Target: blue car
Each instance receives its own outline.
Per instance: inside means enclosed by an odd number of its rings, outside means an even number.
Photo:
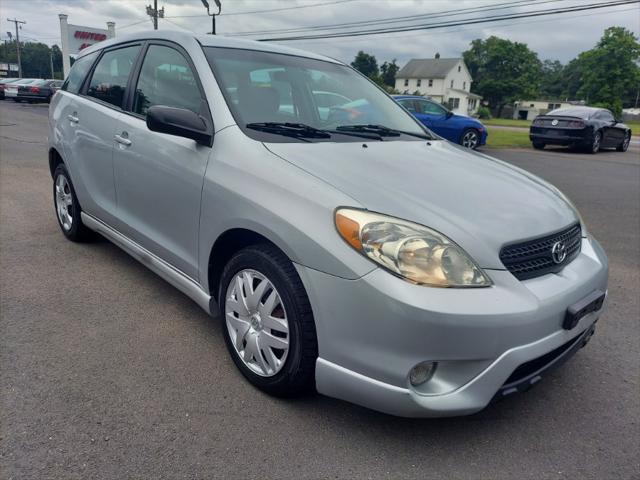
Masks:
[[[394,95],[393,98],[413,115],[430,130],[450,141],[461,145],[465,147],[473,149],[486,144],[487,135],[487,131],[483,124],[477,120],[469,117],[455,114],[436,102],[432,101],[420,96],[410,95]]]

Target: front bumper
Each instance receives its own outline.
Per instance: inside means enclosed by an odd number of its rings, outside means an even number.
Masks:
[[[487,270],[494,283],[493,287],[478,289],[439,289],[413,285],[378,269],[357,280],[344,280],[301,266],[297,267],[311,300],[318,334],[319,356],[316,366],[316,384],[318,392],[394,415],[420,417],[463,415],[479,411],[491,402],[519,366],[559,348],[589,331],[601,312],[588,313],[571,331],[561,328],[567,307],[598,289],[606,291],[608,268],[606,256],[595,240],[583,239],[582,253],[560,272],[520,282],[507,271]],[[439,362],[434,378],[417,389],[409,384],[408,375],[412,367],[423,361]]]

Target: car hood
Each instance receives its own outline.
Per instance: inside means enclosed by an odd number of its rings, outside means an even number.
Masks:
[[[274,154],[328,183],[354,199],[354,206],[362,206],[366,209],[419,223],[441,232],[463,247],[483,268],[504,269],[499,257],[500,248],[506,243],[538,237],[564,228],[578,221],[578,215],[557,189],[534,175],[493,158],[439,140],[430,142],[412,141],[333,143],[328,142],[308,143],[270,143],[264,145]]]

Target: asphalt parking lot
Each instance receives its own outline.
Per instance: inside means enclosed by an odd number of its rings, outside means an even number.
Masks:
[[[632,479],[640,476],[640,147],[636,142],[627,153],[604,152],[594,156],[562,150],[499,150],[486,152],[538,174],[566,192],[580,209],[589,229],[602,243],[609,256],[611,271],[609,305],[590,344],[528,393],[502,401],[473,416],[453,419],[419,420],[395,418],[318,395],[287,401],[271,398],[255,390],[238,374],[225,348],[218,319],[210,318],[193,302],[107,241],[81,245],[64,240],[54,214],[46,151],[46,105],[0,103],[0,477],[8,479],[243,478],[314,479],[318,478],[557,479]]]

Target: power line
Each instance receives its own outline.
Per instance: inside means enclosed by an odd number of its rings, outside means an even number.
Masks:
[[[519,0],[502,3],[485,5],[478,7],[471,7],[455,10],[432,12],[421,14],[388,18],[335,24],[329,24],[285,29],[263,30],[236,32],[226,35],[234,36],[266,34],[285,33],[292,33],[301,31],[316,30],[327,30],[340,29],[346,27],[353,27],[392,23],[397,23],[407,21],[417,21],[425,19],[437,18],[443,16],[452,16],[489,11],[499,9],[522,7],[534,4],[553,3],[566,0]]]
[[[577,11],[591,10],[640,2],[640,0],[620,0],[618,1],[599,3],[552,9],[532,11],[524,13],[513,13],[491,17],[482,17],[462,20],[455,22],[447,22],[427,24],[415,26],[409,26],[378,29],[365,30],[306,35],[282,37],[264,38],[259,41],[288,41],[314,39],[337,38],[382,34],[408,31],[425,30],[464,25],[494,22],[514,19],[534,17],[552,15]]]
[[[261,10],[248,11],[225,13],[219,16],[233,16],[249,14],[254,14],[285,11],[291,10],[308,8],[326,6],[353,2],[358,0],[335,0],[328,2],[311,4],[307,5],[300,5],[289,7],[284,7],[271,9]],[[185,15],[165,17],[166,18],[194,18],[206,16],[203,14],[198,15]]]

